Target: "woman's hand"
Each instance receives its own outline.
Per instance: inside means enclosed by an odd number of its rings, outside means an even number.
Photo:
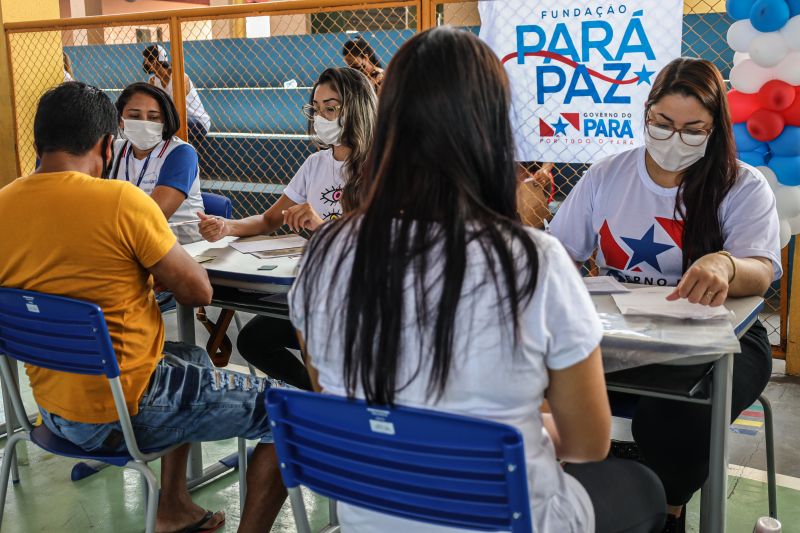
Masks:
[[[729,258],[719,253],[710,253],[695,261],[685,273],[673,292],[666,299],[672,301],[682,298],[686,298],[691,302],[714,307],[722,305],[728,296],[729,286],[729,281],[733,275],[731,262]]]
[[[202,237],[209,242],[215,242],[229,235],[229,225],[225,219],[206,215],[198,211],[197,215],[200,219],[199,230]]]
[[[316,212],[309,203],[303,203],[288,208],[282,211],[284,218],[284,224],[288,225],[292,231],[298,232],[305,228],[310,231],[314,231],[325,222]]]

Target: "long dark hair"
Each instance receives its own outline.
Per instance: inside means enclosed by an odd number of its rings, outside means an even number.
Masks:
[[[144,82],[135,82],[124,89],[115,103],[119,119],[121,120],[124,109],[134,94],[141,93],[153,98],[158,103],[164,124],[162,136],[163,140],[168,140],[172,138],[178,130],[180,126],[180,119],[176,108],[170,96],[162,89]]]
[[[353,210],[363,199],[362,175],[373,140],[376,117],[377,99],[374,88],[365,75],[357,70],[345,67],[338,68],[329,68],[322,72],[312,89],[309,103],[313,104],[314,93],[317,87],[327,83],[339,94],[342,104],[339,121],[342,127],[341,144],[351,149],[344,166],[345,176],[341,199],[342,210]],[[309,121],[309,132],[314,135],[313,121]]]
[[[684,171],[678,191],[675,208],[676,216],[684,221],[682,241],[683,255],[683,271],[687,269],[692,262],[709,253],[722,250],[723,240],[719,212],[721,203],[736,181],[739,167],[736,157],[736,151],[724,80],[718,69],[708,60],[681,58],[672,61],[658,74],[648,97],[645,113],[664,96],[675,94],[694,97],[706,108],[713,118],[713,125],[704,157]]]
[[[485,282],[495,286],[499,305],[485,312],[501,313],[518,338],[517,318],[535,290],[538,268],[538,250],[532,237],[522,225],[517,214],[514,151],[509,115],[510,94],[506,73],[491,49],[473,34],[443,26],[416,35],[400,48],[390,63],[380,99],[375,139],[365,175],[369,180],[368,198],[359,208],[319,230],[308,246],[302,277],[305,287],[305,315],[311,323],[312,293],[339,285],[347,288],[345,301],[336,303],[343,309],[344,382],[351,397],[360,385],[368,402],[390,404],[405,384],[396,382],[403,347],[406,302],[410,300],[416,310],[413,323],[424,336],[425,324],[433,325],[429,344],[433,351],[420,359],[431,364],[428,391],[440,398],[446,387],[453,355],[456,316],[467,268],[467,246],[478,246],[486,260]],[[349,279],[339,279],[339,265],[352,253],[352,268]],[[339,257],[330,257],[331,244],[339,237],[345,239]],[[433,300],[430,295],[432,282],[442,289]],[[408,273],[413,273],[413,290],[405,286]],[[332,278],[323,275],[325,265],[334,271]]]
[[[359,37],[346,41],[343,46],[342,51],[342,55],[345,56],[350,55],[356,57],[360,56],[365,57],[377,68],[382,68],[382,64],[375,51],[372,47],[364,38],[359,36]]]

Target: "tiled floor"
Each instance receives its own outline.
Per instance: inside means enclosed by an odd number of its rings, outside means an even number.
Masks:
[[[137,473],[109,468],[79,482],[69,481],[73,461],[52,456],[30,446],[30,451],[20,470],[22,481],[9,492],[2,532],[16,532],[93,531],[122,533],[143,531],[142,485]],[[779,515],[785,533],[800,533],[800,464],[798,450],[800,438],[800,379],[784,377],[782,363],[776,361],[775,372],[766,392],[772,402],[776,421],[776,447],[779,478]],[[767,497],[766,484],[758,480],[764,469],[764,427],[757,427],[754,435],[732,433],[730,450],[731,472],[729,479],[728,533],[750,533],[757,517],[767,515]],[[236,474],[229,474],[194,492],[196,501],[207,508],[227,511],[227,522],[222,531],[235,532],[239,518],[238,483]],[[327,521],[327,505],[325,501],[306,493],[306,501],[312,517],[312,526],[320,528]],[[232,440],[206,444],[203,452],[207,463],[234,452],[237,444]],[[294,523],[287,503],[273,528],[274,532],[294,531]],[[690,531],[697,531],[699,495],[690,503],[688,521]],[[175,330],[175,316],[167,314],[168,338],[177,340]],[[204,343],[203,332],[198,328],[198,340]],[[233,361],[242,363],[236,355]],[[32,403],[28,392],[26,401]]]

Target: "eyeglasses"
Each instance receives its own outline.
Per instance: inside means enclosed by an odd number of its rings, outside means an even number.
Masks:
[[[690,128],[678,130],[670,126],[656,123],[648,119],[646,124],[648,135],[655,140],[668,140],[677,132],[681,141],[686,145],[695,147],[703,144],[711,133],[713,129]]]
[[[319,107],[309,104],[302,105],[302,111],[305,117],[310,120],[313,120],[315,116],[320,115],[326,118],[331,119],[338,118],[340,112],[343,106],[339,105],[326,105]]]

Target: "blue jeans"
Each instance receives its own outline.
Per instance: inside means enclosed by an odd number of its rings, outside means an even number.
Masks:
[[[273,442],[264,400],[265,391],[272,386],[286,386],[282,382],[219,369],[214,367],[205,351],[196,346],[167,342],[164,347],[165,356],[155,369],[149,385],[139,403],[139,412],[130,419],[140,449],[152,451],[187,442],[213,441],[237,437],[259,439],[263,443]],[[94,424],[70,421],[41,409],[44,424],[55,434],[88,451],[122,451],[126,450],[119,422]]]

